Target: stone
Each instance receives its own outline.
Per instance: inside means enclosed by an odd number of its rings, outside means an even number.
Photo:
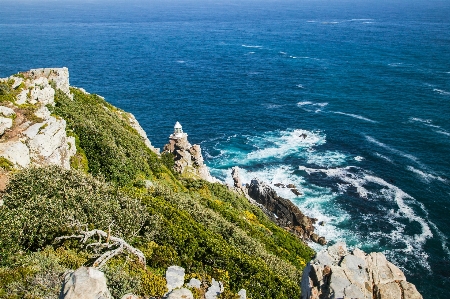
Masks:
[[[423,299],[422,295],[419,293],[414,285],[405,281],[401,281],[400,284],[401,288],[403,289],[404,297],[406,299]]]
[[[316,257],[307,264],[303,272],[301,281],[302,299],[358,298],[371,299],[404,299],[408,298],[417,299],[422,299],[422,297],[413,284],[408,283],[402,271],[393,264],[388,261],[382,253],[373,252],[367,255],[360,249],[356,249],[349,253],[344,243],[337,243],[318,253]]]
[[[132,294],[126,294],[122,296],[121,299],[140,299],[140,297],[136,295]]]
[[[299,208],[289,200],[278,196],[275,190],[265,183],[255,178],[251,182],[247,189],[248,196],[261,205],[268,211],[276,216],[275,222],[282,227],[286,227],[303,240],[311,240],[318,243],[320,238],[321,244],[326,244],[325,238],[321,237],[314,233],[314,225],[315,219],[309,217],[303,214]]]
[[[29,149],[25,144],[20,141],[11,141],[13,142],[0,143],[0,156],[4,157],[14,164],[20,167],[24,168],[29,166],[31,162]]]
[[[11,78],[15,81],[14,82],[11,87],[13,88],[11,89],[16,89],[23,81],[24,80],[20,77],[12,76],[9,78]]]
[[[169,292],[177,288],[181,288],[184,284],[185,269],[181,267],[177,266],[171,266],[167,268],[166,274],[167,288]]]
[[[389,282],[391,283],[376,285],[375,288],[376,298],[379,299],[400,299],[402,298],[402,294],[401,289],[398,283],[394,282]]]
[[[223,283],[219,281],[216,281],[213,277],[211,285],[205,294],[205,299],[217,299],[217,296],[221,294],[224,290],[223,285]]]
[[[81,267],[75,271],[68,274],[66,276],[63,283],[59,298],[62,299],[113,299],[107,287],[106,280],[103,272],[91,267]]]
[[[241,289],[237,294],[239,295],[239,299],[246,299],[246,291],[245,289]]]
[[[6,132],[5,131],[11,128],[13,124],[13,120],[10,118],[0,117],[0,135],[2,135]]]
[[[0,114],[1,114],[7,117],[15,115],[15,113],[13,109],[8,107],[2,106],[0,106]]]
[[[235,166],[237,167],[232,167],[232,173],[231,171],[233,181],[234,183],[234,187],[240,189],[242,188],[242,182],[240,178],[239,171],[239,167]]]
[[[72,97],[70,93],[69,77],[69,73],[68,68],[65,67],[61,68],[48,68],[32,69],[24,74],[28,75],[32,79],[46,78],[48,81],[52,81],[55,83],[55,87],[63,92],[70,97]]]
[[[188,284],[186,285],[191,288],[195,288],[200,289],[201,287],[201,281],[195,278],[191,278]]]
[[[144,180],[144,182],[143,180],[145,188],[149,188],[154,187],[154,185],[152,181],[148,180]]]
[[[167,299],[194,299],[194,297],[192,293],[189,289],[183,288],[179,288],[181,289],[176,289],[167,294],[164,298]]]

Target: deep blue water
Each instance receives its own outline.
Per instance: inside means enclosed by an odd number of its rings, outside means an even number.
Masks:
[[[297,198],[287,189],[275,189],[283,196],[290,198],[308,214],[326,222],[318,231],[332,242],[343,240],[350,246],[357,246],[367,251],[381,251],[404,270],[409,281],[414,282],[425,298],[447,298],[450,291],[450,255],[448,239],[450,232],[450,1],[289,1],[87,1],[22,1],[2,0],[0,6],[0,77],[37,67],[69,67],[71,84],[104,96],[111,103],[135,114],[154,145],[162,148],[176,121],[180,121],[192,144],[201,143],[206,161],[215,176],[230,182],[230,167],[239,165],[245,182],[256,176],[270,183],[294,183],[305,193]]]

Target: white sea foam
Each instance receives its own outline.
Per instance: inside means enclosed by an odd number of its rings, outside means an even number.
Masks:
[[[360,162],[364,160],[364,157],[358,156],[357,156],[353,158],[355,159],[353,160]]]
[[[322,111],[322,108],[326,107],[329,104],[326,102],[320,103],[316,103],[309,101],[308,101],[297,102],[297,106],[309,112],[317,112],[315,113]]]
[[[186,62],[182,60],[178,60],[175,62],[182,64],[184,64]]]
[[[297,84],[296,87],[304,89],[303,88],[305,87],[301,84]]]
[[[375,152],[375,155],[381,158],[390,163],[394,164],[394,163],[390,158],[383,155],[379,153]]]
[[[424,167],[422,163],[420,162],[418,158],[412,155],[396,149],[381,142],[370,136],[366,136],[368,135],[365,136],[368,141],[377,145],[393,153],[408,159],[414,162],[423,167]]]
[[[265,146],[262,148],[247,154],[247,160],[258,160],[270,158],[275,158],[279,159],[306,149],[317,145],[325,143],[325,138],[326,136],[318,132],[313,132],[305,130],[298,130],[286,131],[282,131],[275,134],[270,133],[262,137],[262,142],[269,142],[272,146]],[[253,142],[257,142],[259,138],[254,138]]]
[[[383,232],[372,232],[372,237],[378,234],[378,238],[385,237],[390,239],[394,242],[403,242],[406,248],[401,251],[417,257],[418,255],[423,266],[430,269],[427,259],[428,257],[424,250],[424,245],[427,239],[434,237],[430,225],[438,234],[440,232],[432,222],[418,215],[412,207],[416,206],[420,208],[427,218],[428,213],[423,204],[419,202],[399,188],[381,178],[375,176],[357,167],[351,166],[342,168],[326,169],[313,169],[302,166],[298,169],[303,170],[309,174],[316,173],[323,173],[330,177],[336,178],[343,183],[339,183],[338,187],[342,192],[346,192],[348,188],[347,184],[355,188],[362,199],[382,197],[394,201],[398,207],[398,211],[390,210],[386,211],[387,215],[386,220],[391,223],[394,229],[387,233]],[[404,221],[415,222],[419,224],[421,228],[421,232],[410,236],[404,232],[405,225],[399,222],[400,218]],[[369,184],[377,184],[381,189],[369,192],[366,187]],[[443,244],[443,248],[448,250],[445,244],[446,239],[439,236]]]
[[[327,151],[325,152],[316,153],[314,152],[308,152],[307,155],[307,163],[310,164],[314,164],[321,167],[334,167],[342,165],[347,160],[347,156],[345,154],[335,151]]]
[[[440,89],[434,88],[433,91],[438,93],[442,95],[450,95],[450,92]]]
[[[409,120],[413,122],[417,122],[429,127],[440,129],[441,127],[437,125],[432,124],[432,120],[428,119],[424,119],[413,117],[409,119]]]
[[[434,132],[448,136],[450,136],[450,133],[446,131],[440,130],[438,130]]]
[[[359,115],[347,113],[337,111],[333,111],[333,113],[343,115],[352,117],[358,119],[373,123],[377,123],[378,122],[365,117]]]
[[[442,182],[447,182],[447,180],[439,176],[432,174],[424,172],[411,166],[407,166],[407,170],[408,170],[414,173],[419,176],[422,180],[428,183],[434,180],[436,180]]]
[[[279,54],[286,55],[288,53],[281,51],[280,50]]]
[[[242,47],[249,48],[258,48],[258,49],[262,48],[262,46],[256,45],[248,45],[242,44]]]
[[[362,19],[352,19],[349,21],[372,21],[375,19],[360,18]]]

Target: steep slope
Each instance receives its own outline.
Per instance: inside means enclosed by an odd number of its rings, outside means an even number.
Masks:
[[[314,253],[308,246],[291,234],[276,225],[257,207],[222,184],[179,177],[172,169],[174,161],[168,156],[160,157],[131,115],[107,103],[102,97],[89,94],[82,89],[70,88],[51,76],[54,72],[40,71],[54,93],[46,86],[42,89],[55,98],[53,102],[44,101],[38,105],[50,111],[50,116],[65,123],[65,137],[72,140],[72,154],[67,165],[48,166],[44,163],[30,163],[24,166],[9,160],[1,167],[12,177],[2,196],[3,204],[0,208],[0,298],[57,298],[63,272],[84,265],[92,265],[94,258],[109,248],[96,253],[91,246],[81,246],[79,241],[54,242],[55,238],[76,233],[83,227],[101,229],[122,238],[146,254],[147,265],[143,268],[130,256],[123,254],[110,260],[104,268],[112,294],[115,298],[131,292],[141,295],[161,297],[165,291],[164,271],[168,266],[176,264],[185,267],[188,278],[196,277],[209,282],[213,278],[220,280],[234,293],[244,287],[251,298],[299,298],[301,272]],[[21,90],[14,78],[3,83],[1,100],[18,113]],[[4,131],[5,136],[17,127],[16,118],[12,126]]]

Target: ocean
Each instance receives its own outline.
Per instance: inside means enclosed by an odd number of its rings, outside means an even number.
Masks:
[[[380,251],[401,268],[426,299],[447,298],[450,291],[450,122],[450,1],[292,0],[196,1],[171,0],[165,1],[98,1],[2,0],[0,6],[0,77],[39,67],[69,67],[71,84],[101,95],[113,104],[134,114],[147,133],[153,145],[163,148],[177,120],[181,123],[191,142],[202,145],[204,158],[213,175],[231,184],[231,167],[239,166],[244,183],[256,177],[272,185],[279,195],[290,199],[308,215],[325,223],[316,229],[332,243],[344,240],[350,248],[359,247],[367,252]],[[274,186],[278,183],[296,185],[303,195],[297,196],[288,189]],[[310,244],[318,251],[321,246]]]

